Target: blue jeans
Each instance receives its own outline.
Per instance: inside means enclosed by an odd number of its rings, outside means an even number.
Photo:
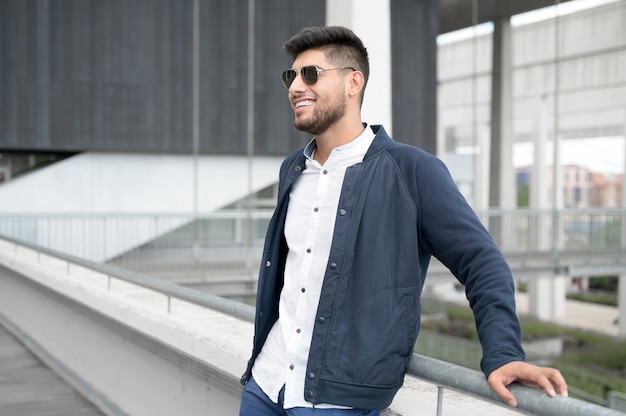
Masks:
[[[315,408],[297,407],[289,409],[283,409],[284,395],[284,388],[279,392],[279,404],[274,403],[261,389],[254,380],[252,376],[244,388],[240,406],[240,416],[305,416],[309,415],[320,416],[380,416],[379,410],[349,409],[325,409]]]

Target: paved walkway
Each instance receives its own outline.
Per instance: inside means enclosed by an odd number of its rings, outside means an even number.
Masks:
[[[0,415],[5,416],[103,416],[102,412],[47,367],[36,357],[16,338],[2,326],[0,326]]]
[[[568,327],[594,331],[614,336],[618,336],[618,329],[617,320],[619,312],[616,307],[595,304],[591,303],[572,300],[566,300],[565,313],[562,317],[552,319],[552,322]],[[526,293],[517,293],[516,296],[517,309],[519,313],[523,314],[528,312],[528,297]]]
[[[566,300],[565,311],[563,317],[553,318],[551,322],[568,327],[592,331],[613,336],[618,336],[618,329],[617,320],[619,311],[617,307],[596,304],[572,300]],[[444,300],[468,306],[468,302],[463,292],[454,290],[443,295]],[[528,295],[525,293],[516,292],[516,308],[519,314],[528,314]]]

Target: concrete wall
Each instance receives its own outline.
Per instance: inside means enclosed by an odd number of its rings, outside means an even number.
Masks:
[[[0,233],[74,255],[96,261],[106,261],[150,241],[187,223],[192,219],[195,203],[198,213],[207,214],[218,210],[276,183],[282,157],[255,157],[250,165],[246,158],[234,156],[199,156],[195,169],[192,156],[87,152],[64,160],[28,175],[18,178],[0,186]],[[167,221],[149,221],[150,213],[180,214],[179,219],[172,215]],[[115,221],[103,221],[93,215],[115,213]],[[147,221],[137,221],[132,215],[148,215]],[[46,213],[45,220],[28,214]],[[128,216],[129,222],[124,221],[124,216]]]
[[[164,212],[177,213],[192,213],[194,209],[194,193],[197,193],[197,208],[199,212],[211,212],[233,203],[248,195],[273,184],[278,181],[278,170],[283,157],[255,157],[250,165],[245,157],[229,156],[199,156],[197,160],[197,178],[194,184],[194,158],[190,155],[172,155],[89,152],[71,157],[25,176],[13,180],[0,186],[0,214],[46,213],[51,214],[118,213],[123,214]],[[251,175],[252,182],[248,184],[248,175]]]
[[[109,415],[215,415],[226,416],[238,414],[241,387],[239,380],[251,352],[253,328],[251,323],[182,301],[172,300],[170,305],[164,295],[115,279],[110,280],[106,274],[90,271],[64,262],[0,240],[0,322],[51,368]],[[404,385],[387,411],[386,415],[403,416],[433,414],[437,413],[437,386],[407,376]],[[468,408],[476,409],[484,416],[506,416],[520,413],[447,389],[442,402],[447,416],[466,416]]]
[[[0,316],[3,325],[13,332],[48,365],[108,414],[123,415],[225,415],[234,414],[238,406],[241,389],[239,382],[251,345],[252,324],[183,302],[172,301],[169,313],[167,297],[117,280],[108,289],[107,276],[74,267],[68,274],[66,265],[54,259],[37,257],[30,252],[19,250],[16,257],[13,247],[2,244],[0,248]]]

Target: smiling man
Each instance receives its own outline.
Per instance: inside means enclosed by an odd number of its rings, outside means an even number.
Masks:
[[[526,364],[520,338],[520,326],[515,312],[514,287],[511,272],[498,248],[456,187],[442,161],[418,148],[394,142],[381,126],[369,126],[361,121],[361,106],[369,74],[368,54],[359,37],[344,27],[316,27],[303,29],[283,46],[294,62],[282,75],[294,115],[294,126],[315,136],[305,147],[287,156],[280,169],[278,204],[267,232],[258,285],[253,353],[241,382],[245,384],[239,415],[376,415],[390,403],[402,384],[419,330],[420,298],[431,255],[446,265],[463,285],[473,311],[483,350],[482,369],[495,392],[512,407],[518,404],[506,385],[516,381],[544,389],[550,396],[567,394],[567,384],[558,370]]]

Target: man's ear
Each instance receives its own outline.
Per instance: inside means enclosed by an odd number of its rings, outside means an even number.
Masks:
[[[363,73],[360,71],[352,71],[348,77],[349,85],[348,94],[351,96],[356,96],[360,95],[362,90],[364,86],[364,82],[365,82]]]

